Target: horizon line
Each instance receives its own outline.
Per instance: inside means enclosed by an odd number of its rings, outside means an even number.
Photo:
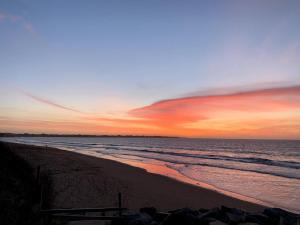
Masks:
[[[289,141],[300,141],[300,139],[295,139],[275,138],[237,138],[217,137],[193,137],[175,136],[155,135],[143,135],[117,134],[70,134],[64,133],[66,134],[48,133],[16,133],[4,132],[0,132],[0,137],[9,137],[20,136],[31,137],[29,136],[36,137],[41,137],[45,136],[54,137],[113,137],[122,137],[127,138],[125,137],[132,138],[176,138],[197,139],[210,139],[214,140],[218,139],[223,140],[268,140]]]

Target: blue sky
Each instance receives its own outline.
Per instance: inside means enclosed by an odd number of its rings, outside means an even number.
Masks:
[[[139,107],[164,99],[173,98],[204,90],[264,85],[272,86],[296,84],[300,82],[300,1],[142,1],[73,1],[1,0],[0,7],[0,86],[2,94],[0,98],[2,108],[12,107],[20,110],[31,107],[40,107],[27,102],[18,90],[23,90],[32,94],[73,106],[80,110],[99,113],[121,113],[135,107]]]

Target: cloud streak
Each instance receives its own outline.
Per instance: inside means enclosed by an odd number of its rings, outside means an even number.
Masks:
[[[40,96],[37,96],[25,91],[21,91],[21,93],[22,93],[26,96],[40,103],[44,104],[57,108],[70,111],[83,114],[84,113],[80,111],[67,106],[62,105],[47,99],[39,97]]]

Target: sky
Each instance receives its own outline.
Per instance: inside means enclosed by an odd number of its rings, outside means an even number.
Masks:
[[[0,5],[0,132],[29,133],[153,135],[213,138],[249,138],[300,139],[300,1],[281,0],[205,1],[131,0],[127,1],[69,0],[60,1],[20,0],[1,0]]]

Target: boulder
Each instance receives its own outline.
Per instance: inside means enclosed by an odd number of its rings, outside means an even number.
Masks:
[[[237,224],[241,223],[245,221],[245,215],[236,214],[230,213],[226,213],[226,215],[228,218],[228,222],[231,224]]]
[[[228,224],[218,220],[214,221],[208,224],[211,225],[228,225]]]
[[[260,225],[256,223],[247,222],[243,223],[239,223],[239,225]]]
[[[221,205],[220,210],[226,213],[230,213],[238,215],[244,215],[245,213],[244,211],[239,209],[226,207],[227,206],[222,206]]]
[[[264,215],[268,216],[271,223],[273,224],[288,225],[292,225],[297,224],[297,220],[299,220],[300,223],[299,216],[299,215],[289,212],[279,208],[266,208],[263,212]]]
[[[135,220],[130,221],[129,225],[149,225],[153,222],[153,218],[149,215],[145,213],[140,213],[138,218],[134,219]]]
[[[187,208],[183,208],[183,209],[176,210],[168,216],[165,219],[161,224],[162,225],[200,225],[200,221],[198,217],[199,213],[198,212]]]
[[[229,219],[226,214],[226,212],[221,210],[222,209],[217,208],[213,208],[211,209],[205,213],[202,214],[198,217],[203,221],[208,219],[212,219],[212,218],[216,220],[219,220],[226,223],[227,221],[228,223]]]
[[[200,208],[199,210],[198,208],[198,212],[201,214],[205,213],[209,211],[209,209]]]
[[[207,210],[203,209],[195,210],[184,208],[171,211],[167,213],[163,212],[157,212],[156,208],[150,207],[141,208],[140,213],[124,215],[120,217],[117,217],[111,221],[111,225],[300,225],[300,219],[299,215],[277,208],[267,208],[261,213],[249,213],[238,209],[221,206],[223,207]]]
[[[111,222],[110,225],[129,225],[129,223],[133,220],[137,219],[139,216],[139,214],[133,214],[129,215],[122,215],[124,216],[114,218]]]
[[[136,214],[123,216],[119,218],[115,218],[115,219],[111,221],[111,225],[149,225],[154,222],[152,218],[152,217],[145,213],[139,213],[141,214]]]
[[[245,212],[239,209],[226,207],[225,206],[221,206],[220,210],[222,213],[223,217],[222,221],[224,222],[225,221],[230,224],[237,224],[245,221]],[[227,216],[224,216],[225,215]]]
[[[145,213],[151,216],[151,217],[155,217],[155,216],[157,212],[156,208],[154,207],[142,207],[144,208],[140,208],[140,213]]]
[[[270,219],[265,215],[261,213],[247,213],[245,216],[245,222],[256,223],[262,225],[273,225],[273,223],[270,223]]]

